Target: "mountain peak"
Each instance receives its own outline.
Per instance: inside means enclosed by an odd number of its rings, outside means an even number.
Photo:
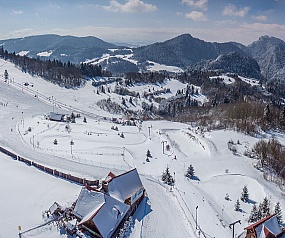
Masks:
[[[262,36],[260,36],[258,40],[266,40],[270,39],[270,36],[266,35]]]
[[[177,38],[193,38],[193,36],[192,35],[188,33],[183,33],[185,34],[182,34],[176,37]]]
[[[192,41],[196,39],[197,41],[198,39],[193,37],[191,34],[187,33],[183,34],[182,34],[175,37],[164,42],[169,42],[173,41],[178,42],[183,42]]]
[[[285,62],[285,43],[283,40],[265,35],[265,36],[260,37],[259,39],[248,46],[248,49],[252,56],[256,59],[260,66],[262,74],[269,80],[280,79],[284,78],[284,77],[283,73],[280,77],[279,73],[283,70]]]
[[[262,42],[276,45],[283,44],[284,44],[284,41],[278,38],[271,36],[265,35],[260,37],[258,37],[260,38],[256,41],[251,44],[253,44],[257,42]]]

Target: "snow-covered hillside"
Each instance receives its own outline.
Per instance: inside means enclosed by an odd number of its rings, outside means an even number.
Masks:
[[[240,219],[242,223],[235,226],[235,232],[238,236],[248,224],[247,220],[253,203],[260,203],[266,195],[273,206],[278,200],[285,209],[284,193],[275,185],[264,180],[261,172],[252,167],[256,161],[243,155],[244,151],[252,147],[258,139],[228,130],[213,131],[209,132],[184,124],[165,121],[145,121],[134,126],[115,124],[107,118],[120,117],[101,110],[96,103],[100,99],[109,97],[120,103],[121,97],[112,93],[98,94],[90,81],[82,88],[76,90],[62,88],[35,77],[23,73],[8,62],[0,60],[0,72],[8,71],[10,79],[6,82],[0,77],[0,117],[1,121],[0,134],[0,145],[28,159],[65,172],[85,178],[100,179],[104,177],[111,171],[118,174],[133,167],[137,168],[148,195],[148,201],[139,208],[135,215],[135,224],[130,238],[145,237],[208,237],[230,238],[232,234],[229,224]],[[0,237],[17,237],[19,224],[24,232],[45,223],[42,213],[56,201],[63,205],[68,205],[75,201],[80,191],[80,186],[50,175],[0,154],[1,177],[0,190],[1,199],[0,208]],[[63,113],[80,112],[82,117],[76,119],[76,123],[70,123],[71,130],[65,130],[66,123],[47,121],[44,116],[52,111]],[[66,233],[61,235],[54,225],[47,225],[26,233],[21,237],[67,237]],[[248,186],[250,203],[241,202],[241,211],[234,210],[236,200],[240,198],[244,185]],[[162,183],[161,176],[167,165],[175,180],[175,186],[171,187]],[[177,90],[187,86],[175,80],[165,81],[171,92],[167,97],[175,94]],[[189,180],[184,175],[190,163],[195,168],[195,179]],[[146,91],[160,85],[143,85],[132,87],[136,91]],[[227,144],[230,139],[235,143],[237,153],[233,154],[228,148]],[[284,144],[285,139],[283,134],[273,135]],[[152,156],[147,163],[146,158],[147,149]],[[229,200],[224,199],[226,194],[229,194]],[[74,146],[70,145],[70,140],[74,140]],[[196,228],[196,218],[200,233]],[[58,145],[53,143],[56,138]],[[85,116],[87,122],[82,122]],[[26,81],[29,85],[23,86]]]
[[[85,63],[90,63],[96,65],[98,65],[104,63],[109,64],[110,59],[114,59],[116,63],[116,59],[119,59],[123,61],[129,62],[134,65],[139,66],[140,71],[141,69],[139,61],[133,58],[134,54],[132,53],[132,49],[123,49],[128,53],[124,54],[118,53],[116,52],[122,50],[114,49],[109,49],[110,53],[103,54],[101,57],[85,61]],[[146,61],[148,65],[146,66],[145,70],[152,72],[157,72],[162,71],[174,73],[185,72],[182,68],[174,66],[161,64],[151,61]]]

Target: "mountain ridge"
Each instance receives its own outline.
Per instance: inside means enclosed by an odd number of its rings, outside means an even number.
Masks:
[[[81,37],[69,36],[62,36],[51,34],[4,40],[0,40],[0,45],[10,52],[14,52],[17,54],[23,52],[29,57],[47,59],[56,59],[65,62],[69,61],[77,64],[91,60],[90,62],[97,63],[91,59],[100,59],[96,62],[112,69],[114,74],[128,72],[135,70],[146,71],[150,61],[164,65],[180,67],[184,70],[192,70],[196,69],[207,70],[221,70],[240,74],[249,77],[257,77],[257,79],[278,80],[284,80],[285,76],[285,42],[278,38],[267,36],[262,36],[256,41],[247,46],[236,42],[226,42],[222,43],[214,42],[208,42],[194,37],[190,34],[185,33],[165,41],[133,48],[126,47],[124,48],[129,49],[128,53],[121,53],[124,51],[115,51],[109,49],[123,49],[124,47],[112,44],[92,36]],[[216,59],[227,59],[232,62],[229,64],[220,62],[218,65]],[[242,64],[246,62],[246,67]],[[103,57],[104,61],[99,60]]]
[[[200,61],[201,59],[206,60],[217,58],[220,54],[227,53],[234,51],[240,52],[242,54],[246,54],[239,48],[231,43],[215,43],[207,42],[203,40],[193,37],[189,34],[183,34],[166,41],[136,48],[134,51],[134,57],[139,60],[146,60],[147,57],[151,57],[147,59],[158,63],[167,64],[172,63],[172,65],[180,67],[182,66],[185,67],[192,65]],[[161,56],[159,53],[163,48],[165,53]]]
[[[284,79],[285,73],[284,64],[285,66],[285,42],[280,39],[274,37],[270,37],[266,35],[261,37],[256,41],[255,41],[247,47],[252,56],[256,59],[261,68],[261,71],[264,76],[270,80],[280,80]]]
[[[45,52],[51,52],[50,56],[43,56],[46,58],[54,59],[58,59],[65,62],[70,61],[75,63],[79,63],[83,61],[88,57],[90,58],[95,57],[99,57],[103,54],[107,52],[107,49],[112,48],[118,48],[118,46],[104,41],[96,37],[90,36],[85,37],[67,36],[61,36],[53,34],[45,34],[47,35],[29,36],[27,37],[3,40],[0,41],[0,45],[2,44],[5,49],[11,52],[19,53],[23,51],[27,51],[26,55],[33,58],[42,57],[38,53]]]

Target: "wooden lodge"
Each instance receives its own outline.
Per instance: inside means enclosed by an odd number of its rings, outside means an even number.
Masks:
[[[129,216],[133,214],[145,195],[145,190],[136,169],[134,169],[117,176],[111,172],[108,175],[102,182],[102,186],[95,188],[87,185],[82,189],[75,205],[73,213],[78,220],[78,227],[90,233],[92,237],[103,238],[108,238],[115,237],[122,226]]]
[[[246,237],[244,238],[285,238],[285,234],[282,230],[279,225],[276,217],[275,214],[272,214],[264,218],[249,226],[243,229],[247,230],[246,231]]]

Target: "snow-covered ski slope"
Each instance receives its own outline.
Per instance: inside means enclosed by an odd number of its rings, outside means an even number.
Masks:
[[[116,125],[102,117],[113,117],[109,113],[102,111],[96,104],[96,100],[109,96],[120,102],[121,98],[112,93],[108,95],[98,95],[93,92],[95,88],[88,83],[85,87],[76,90],[62,88],[35,77],[25,74],[8,62],[0,60],[0,71],[2,75],[7,68],[11,80],[4,82],[3,78],[0,79],[0,117],[1,121],[0,134],[0,145],[24,157],[50,167],[78,176],[92,179],[103,178],[110,170],[117,174],[134,167],[138,169],[149,198],[147,203],[142,204],[136,214],[135,226],[130,237],[199,237],[196,227],[196,213],[197,215],[197,224],[201,231],[200,237],[229,238],[232,234],[228,224],[240,219],[242,223],[235,226],[235,234],[241,234],[247,225],[248,216],[253,204],[261,202],[266,195],[270,199],[272,206],[279,200],[285,208],[284,193],[273,184],[264,180],[261,173],[252,166],[256,161],[243,156],[243,152],[252,146],[258,139],[228,130],[205,132],[185,124],[163,121],[144,121],[140,127]],[[0,208],[0,237],[17,237],[19,224],[24,231],[45,223],[41,213],[47,209],[56,201],[67,206],[79,196],[80,186],[54,177],[0,154],[1,177],[0,190],[1,199]],[[83,117],[76,119],[76,124],[70,124],[71,132],[65,130],[65,123],[46,121],[43,116],[52,111],[64,113],[81,112]],[[26,233],[22,237],[68,237],[59,233],[53,225],[41,227]],[[234,211],[235,202],[240,196],[244,185],[248,186],[251,203],[241,203],[241,212]],[[173,189],[162,183],[160,178],[167,165],[176,182]],[[187,180],[184,175],[190,163],[195,168],[196,180]],[[236,145],[238,153],[234,155],[227,147],[227,143],[231,138],[235,143],[239,140],[240,144]],[[150,162],[146,162],[147,149],[151,152]],[[275,135],[284,145],[284,135]],[[230,201],[224,200],[225,194],[229,194]],[[84,113],[88,123],[82,122]],[[111,126],[117,126],[119,131],[113,130]],[[28,82],[30,86],[22,86],[24,82]],[[124,133],[124,138],[120,137],[117,133]],[[70,140],[74,140],[74,146],[70,146]],[[180,85],[171,80],[174,86]],[[54,145],[54,139],[59,143]],[[150,86],[143,85],[146,89]]]

